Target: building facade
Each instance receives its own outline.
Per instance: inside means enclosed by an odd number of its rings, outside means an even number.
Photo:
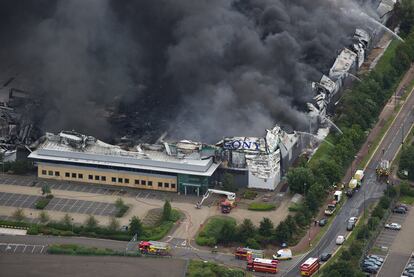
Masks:
[[[39,178],[79,182],[91,184],[97,184],[176,192],[187,194],[203,194],[208,188],[210,181],[219,165],[212,157],[203,157],[201,145],[186,141],[181,145],[150,145],[138,146],[135,151],[125,150],[117,146],[107,144],[92,137],[72,132],[62,132],[57,135],[48,133],[38,148],[29,155],[38,167],[38,174]]]

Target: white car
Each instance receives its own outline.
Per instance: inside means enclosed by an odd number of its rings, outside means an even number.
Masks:
[[[344,243],[345,239],[345,237],[341,235],[339,235],[336,240],[336,244],[338,245],[342,245]]]
[[[352,222],[352,223],[356,224],[357,220],[358,222],[358,217],[350,217],[348,221],[348,222]]]
[[[395,230],[399,230],[401,229],[401,225],[397,223],[392,223],[388,224],[385,224],[385,228]]]

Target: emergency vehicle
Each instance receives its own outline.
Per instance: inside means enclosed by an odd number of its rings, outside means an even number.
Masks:
[[[238,247],[235,252],[235,258],[241,260],[246,260],[249,258],[247,257],[256,258],[264,258],[264,254],[262,250],[258,250],[252,249],[245,247]]]
[[[278,270],[277,269],[278,261],[276,260],[271,259],[255,258],[249,258],[247,264],[247,270],[252,271],[259,272],[263,272],[276,274]]]
[[[168,243],[155,241],[141,241],[138,245],[139,251],[143,254],[153,255],[164,256],[169,256],[170,254],[170,247]]]
[[[308,258],[300,267],[300,271],[302,276],[310,276],[318,270],[320,266],[318,257],[316,258],[310,257],[312,258]]]

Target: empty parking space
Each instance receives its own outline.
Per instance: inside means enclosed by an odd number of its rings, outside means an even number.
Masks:
[[[8,206],[22,208],[35,208],[35,205],[36,201],[41,197],[37,196],[20,194],[10,193],[0,192],[0,206]]]
[[[110,203],[98,202],[82,200],[71,199],[57,198],[53,198],[49,203],[45,209],[46,210],[61,211],[59,212],[74,213],[89,214],[107,216],[115,216],[116,212],[116,208],[115,204]]]
[[[387,251],[392,244],[399,231],[397,230],[392,230],[384,228],[383,229],[377,238],[375,245],[377,247],[386,251]],[[397,223],[403,226],[401,227],[404,228],[403,224],[405,219],[405,214],[397,214],[395,213],[391,215],[387,221],[387,223]]]
[[[45,245],[34,245],[26,244],[6,243],[0,243],[0,253],[15,254],[45,254],[46,252],[47,246]]]

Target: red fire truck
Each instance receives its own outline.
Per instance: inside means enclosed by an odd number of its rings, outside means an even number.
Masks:
[[[264,254],[262,250],[258,250],[252,249],[245,247],[238,247],[235,252],[235,258],[238,259],[242,260],[246,260],[249,258],[247,257],[256,258],[264,258]]]
[[[300,267],[301,275],[304,276],[310,276],[318,270],[320,266],[319,260],[320,259],[311,257],[312,258],[308,258]]]
[[[139,251],[143,254],[153,255],[164,256],[169,256],[170,254],[170,247],[168,243],[155,241],[141,241],[138,245]]]
[[[278,262],[277,260],[258,258],[249,258],[247,264],[247,270],[251,271],[262,272],[271,273],[276,274],[278,270],[277,269]]]

